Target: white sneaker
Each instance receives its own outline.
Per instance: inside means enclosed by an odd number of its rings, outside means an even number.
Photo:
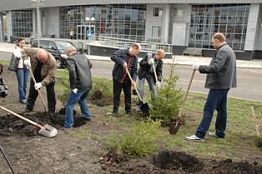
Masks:
[[[187,137],[186,138],[187,140],[196,141],[200,141],[205,139],[197,137],[195,134]]]
[[[208,132],[208,135],[216,137],[216,133],[214,132]]]

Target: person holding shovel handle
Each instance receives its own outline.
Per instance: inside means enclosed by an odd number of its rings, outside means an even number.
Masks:
[[[204,108],[203,118],[199,126],[196,131],[196,133],[191,136],[186,137],[187,140],[197,140],[195,141],[203,140],[209,128],[213,115],[214,111],[217,110],[217,116],[215,125],[215,129],[216,129],[215,133],[209,133],[209,135],[215,136],[218,138],[225,138],[225,132],[227,120],[227,95],[230,89],[236,87],[236,57],[234,52],[231,47],[227,45],[225,37],[223,33],[215,33],[212,38],[212,43],[216,51],[215,55],[212,59],[209,65],[200,65],[194,64],[193,69],[197,70],[201,73],[207,74],[206,79],[205,87],[210,89],[208,95]]]
[[[65,59],[66,64],[65,65],[69,72],[69,79],[71,92],[68,97],[66,105],[64,127],[67,128],[72,128],[74,124],[74,120],[73,109],[76,103],[78,103],[80,107],[81,111],[81,118],[85,121],[91,121],[91,114],[89,110],[88,106],[86,102],[86,99],[89,93],[92,88],[92,79],[91,72],[92,64],[85,54],[78,54],[76,48],[72,46],[65,48],[65,53],[68,57],[69,58]]]
[[[159,49],[153,54],[149,53],[139,62],[140,67],[138,71],[138,90],[142,99],[143,99],[144,93],[144,88],[145,80],[146,80],[149,86],[149,88],[151,92],[151,98],[154,99],[156,95],[156,88],[158,88],[160,87],[160,83],[162,79],[162,75],[163,63],[162,59],[165,57],[165,51],[161,49]],[[139,100],[137,104],[137,110],[140,110],[140,106],[142,102],[142,101]]]
[[[113,80],[113,109],[112,113],[107,113],[107,115],[117,115],[118,113],[120,102],[120,97],[122,89],[124,90],[125,104],[125,110],[127,114],[130,114],[131,110],[131,86],[136,86],[135,82],[137,75],[137,65],[138,59],[137,57],[141,50],[141,47],[139,43],[132,43],[130,47],[127,49],[121,49],[112,54],[111,59],[111,60],[115,62],[115,64],[112,72]],[[131,81],[127,74],[127,70],[128,70],[133,80],[134,81]]]
[[[24,65],[28,67],[28,68],[32,73],[36,81],[36,84],[34,81],[32,77],[31,76],[29,93],[27,101],[26,108],[24,112],[29,112],[33,110],[36,99],[38,95],[39,89],[44,86],[45,86],[47,91],[47,95],[49,118],[52,123],[56,122],[55,108],[56,110],[56,98],[54,86],[55,82],[56,60],[55,59],[50,53],[43,49],[33,48],[25,48],[23,52],[22,53],[25,58],[24,62]],[[26,59],[28,57],[30,57],[30,60]]]

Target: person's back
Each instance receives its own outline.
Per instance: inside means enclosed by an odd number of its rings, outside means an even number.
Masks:
[[[75,87],[79,89],[87,89],[91,90],[92,86],[92,80],[91,73],[90,68],[91,70],[92,65],[88,58],[84,55],[76,54],[71,58],[74,59],[75,64],[76,68],[75,69],[77,76],[76,83],[75,81],[76,85]]]

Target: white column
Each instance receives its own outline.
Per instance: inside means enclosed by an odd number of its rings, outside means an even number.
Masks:
[[[258,4],[251,4],[250,7],[248,20],[246,36],[245,46],[245,50],[247,50],[251,51],[255,50],[255,45],[256,41],[258,38],[261,22],[261,16],[260,18],[259,13],[260,5]]]
[[[161,42],[166,43],[164,44],[168,44],[169,31],[170,17],[170,5],[168,4],[166,5],[164,5],[163,9],[162,28]]]
[[[3,15],[4,14],[0,13],[0,42],[4,42],[4,37],[3,24],[4,23],[3,20]]]
[[[7,40],[8,42],[12,41],[10,40],[10,36],[14,35],[12,33],[12,16],[11,11],[8,11],[6,15],[7,27]]]

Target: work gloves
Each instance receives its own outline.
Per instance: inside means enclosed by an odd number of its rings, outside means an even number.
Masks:
[[[154,64],[154,60],[155,59],[151,58],[148,60],[148,64],[153,65]]]
[[[41,82],[37,83],[36,82],[34,86],[36,91],[37,90],[38,90],[43,86]]]
[[[24,64],[27,68],[31,68],[31,64],[29,59],[25,59],[27,60],[24,60]]]
[[[157,88],[160,88],[161,85],[159,81],[156,81],[156,84],[155,84]]]
[[[77,90],[79,89],[75,88],[71,91],[75,94],[79,91]]]

